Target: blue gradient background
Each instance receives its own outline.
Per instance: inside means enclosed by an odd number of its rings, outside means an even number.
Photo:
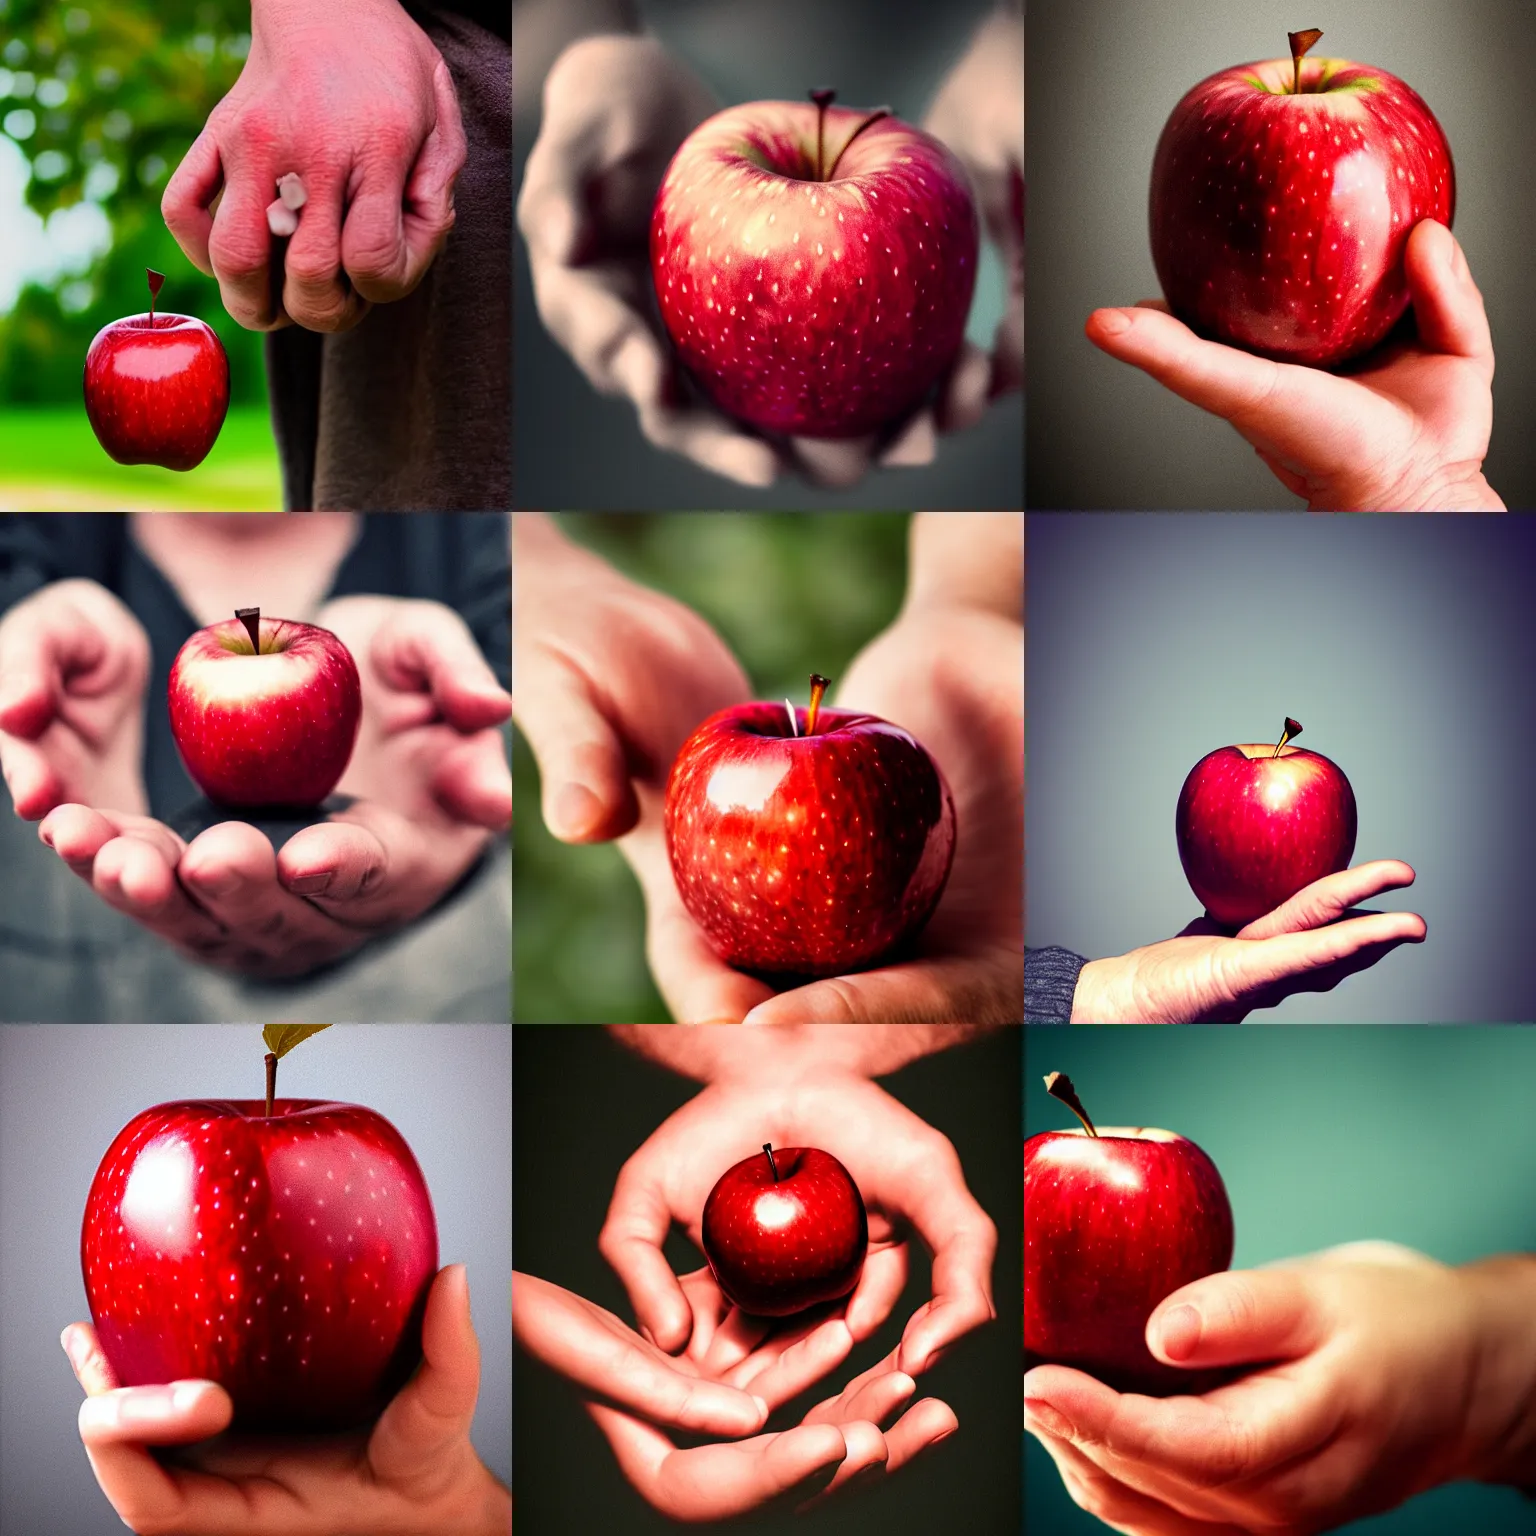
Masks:
[[[1212,1156],[1228,1188],[1237,1225],[1234,1267],[1248,1267],[1350,1241],[1380,1239],[1400,1242],[1454,1265],[1502,1252],[1536,1251],[1536,1122],[1529,1111],[1536,1082],[1536,1031],[1520,1028],[1317,1028],[1292,1031],[1129,1029],[1025,1030],[1024,1136],[1074,1123],[1068,1111],[1046,1095],[1041,1079],[1053,1069],[1067,1072],[1096,1123],[1157,1125],[1192,1138]],[[1511,1490],[1464,1484],[1437,1490],[1382,1518],[1341,1528],[1374,1536],[1509,1536],[1536,1528],[1536,1507]],[[1033,1536],[1100,1536],[1108,1528],[1072,1504],[1046,1451],[1026,1435],[1026,1529]]]
[[[1478,1022],[1536,1019],[1528,881],[1536,862],[1536,815],[1529,792],[1536,749],[1528,663],[1536,651],[1536,524],[1521,517],[1360,517],[1186,514],[1029,514],[1027,709],[1028,941],[1102,958],[1174,935],[1201,911],[1181,871],[1172,825],[1182,779],[1205,752],[1230,742],[1276,740],[1286,714],[1303,722],[1301,743],[1335,760],[1350,778],[1360,809],[1355,861],[1401,857],[1417,870],[1417,884],[1369,905],[1421,912],[1430,930],[1424,945],[1402,947],[1331,993],[1297,995],[1255,1021]]]

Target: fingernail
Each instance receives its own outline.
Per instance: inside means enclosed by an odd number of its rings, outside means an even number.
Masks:
[[[1184,1360],[1192,1355],[1200,1340],[1202,1329],[1201,1315],[1192,1305],[1182,1304],[1169,1311],[1160,1321],[1158,1332],[1162,1351],[1170,1360]]]
[[[765,1423],[769,1415],[769,1409],[765,1400],[759,1396],[752,1394],[752,1400],[758,1409],[761,1420]]]
[[[76,1364],[76,1353],[77,1345],[74,1325],[70,1324],[63,1329],[60,1336],[60,1344],[70,1361],[72,1365]]]
[[[599,823],[603,813],[602,803],[592,789],[582,783],[568,782],[557,790],[552,807],[554,824],[551,830],[570,836],[583,835]]]
[[[176,1413],[187,1413],[193,1411],[201,1405],[209,1395],[210,1387],[208,1383],[203,1381],[184,1381],[175,1384],[171,1390],[171,1405]]]
[[[188,877],[199,892],[217,898],[228,897],[237,891],[243,883],[242,876],[234,871],[193,870]]]
[[[1132,326],[1132,318],[1120,310],[1106,310],[1100,312],[1098,319],[1098,327],[1103,334],[1114,336],[1127,332]]]
[[[290,892],[301,895],[316,895],[324,893],[332,883],[335,873],[333,869],[292,878],[286,882]]]
[[[1069,1420],[1051,1405],[1043,1400],[1025,1398],[1026,1421],[1032,1418],[1040,1429],[1056,1438],[1071,1439],[1075,1437],[1075,1430]]]

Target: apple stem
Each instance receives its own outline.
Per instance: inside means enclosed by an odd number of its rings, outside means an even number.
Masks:
[[[251,639],[254,653],[260,655],[260,611],[259,607],[235,610],[235,615],[244,625]]]
[[[1071,1080],[1067,1075],[1057,1072],[1052,1072],[1043,1079],[1049,1094],[1066,1104],[1082,1123],[1089,1137],[1098,1139],[1098,1133],[1087,1113],[1079,1101]]]
[[[835,99],[836,91],[827,87],[810,90],[809,97],[818,109],[817,130],[816,180],[820,181],[825,179],[822,172],[823,159],[824,125],[826,109]]]
[[[810,678],[810,701],[807,716],[806,737],[814,734],[822,699],[829,684],[829,680],[819,674],[812,674]]]
[[[265,1055],[266,1079],[266,1105],[265,1112],[268,1117],[272,1116],[278,1063],[278,1056],[274,1053],[270,1052]]]
[[[779,1177],[776,1165],[773,1158],[771,1143],[764,1143],[763,1149],[768,1159],[775,1183],[779,1182]]]
[[[1321,29],[1307,29],[1299,32],[1288,33],[1288,40],[1293,59],[1293,94],[1301,94],[1301,60],[1323,35]]]
[[[1284,721],[1284,729],[1272,757],[1277,758],[1287,743],[1302,732],[1301,724],[1287,716]]]
[[[150,307],[149,328],[153,329],[155,322],[155,304],[165,280],[164,275],[152,269],[146,269],[147,281],[151,297]]]
[[[890,107],[882,107],[874,110],[854,131],[838,152],[838,154],[822,179],[829,181],[833,179],[837,166],[847,149],[857,137],[875,122],[892,115]]]

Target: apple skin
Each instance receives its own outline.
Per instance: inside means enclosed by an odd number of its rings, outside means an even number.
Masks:
[[[1449,144],[1436,118],[1416,92],[1386,71],[1343,60],[1303,59],[1301,94],[1292,93],[1293,61],[1287,57],[1221,70],[1192,88],[1172,111],[1155,151],[1150,194],[1151,247],[1157,273],[1172,313],[1203,335],[1277,360],[1324,366],[1338,364],[1379,344],[1410,303],[1402,254],[1412,227],[1425,218],[1451,225],[1455,204],[1455,173]]]
[[[230,1392],[240,1429],[318,1432],[349,1428],[374,1419],[421,1359],[421,1318],[439,1255],[430,1193],[410,1148],[389,1121],[370,1109],[348,1104],[278,1099],[266,1118],[264,1100],[175,1102],[158,1105],[135,1116],[115,1138],[96,1172],[85,1207],[80,1250],[87,1298],[101,1344],[121,1385],[148,1385],[195,1377],[216,1380]]]
[[[190,471],[203,461],[219,435],[228,408],[230,388],[229,360],[217,335],[202,319],[177,314],[137,314],[108,324],[92,341],[85,360],[83,382],[86,412],[102,448],[116,461],[125,465],[152,464],[178,471]]]
[[[1157,1362],[1145,1343],[1145,1325],[1158,1304],[1182,1286],[1230,1267],[1234,1243],[1233,1218],[1225,1187],[1213,1162],[1195,1143],[1164,1130],[1101,1126],[1097,1140],[1078,1129],[1037,1134],[1024,1145],[1025,1270],[1024,1275],[1025,1369],[1050,1362],[1080,1369],[1118,1390],[1160,1396],[1200,1390],[1205,1378]]]
[[[805,736],[807,710],[797,709],[799,736],[791,736],[783,704],[749,703],[719,711],[700,726],[679,751],[667,785],[664,826],[671,865],[682,901],[721,958],[734,967],[763,974],[832,976],[875,964],[918,933],[937,906],[954,856],[955,816],[951,794],[937,763],[909,732],[874,715],[822,708],[814,735]]]
[[[1247,744],[1222,747],[1200,759],[1185,779],[1176,808],[1176,836],[1181,862],[1192,890],[1215,921],[1237,929],[1271,911],[1311,882],[1348,867],[1356,840],[1357,808],[1350,782],[1338,766],[1322,754],[1288,745],[1275,757],[1273,744]]]
[[[730,108],[705,121],[684,141],[665,174],[654,204],[650,232],[651,266],[662,318],[683,363],[720,409],[766,432],[838,439],[872,432],[912,410],[951,364],[962,341],[976,277],[978,219],[964,168],[937,139],[893,117],[882,118],[850,142],[850,135],[871,114],[834,106],[827,111],[823,143],[828,168],[846,143],[834,181],[816,181],[817,108],[810,103],[763,101]]]
[[[323,801],[343,775],[355,743],[362,715],[359,670],[346,646],[329,630],[288,620],[260,618],[262,655],[254,654],[243,622],[232,618],[195,632],[184,644],[171,667],[168,696],[172,733],[189,774],[210,799],[227,806],[314,806]]]
[[[767,1153],[760,1151],[732,1166],[717,1181],[706,1200],[702,1218],[702,1246],[716,1280],[727,1298],[746,1313],[779,1318],[849,1294],[857,1283],[868,1246],[867,1214],[859,1190],[845,1166],[831,1154],[815,1148],[773,1148],[772,1157],[779,1173],[776,1183]]]

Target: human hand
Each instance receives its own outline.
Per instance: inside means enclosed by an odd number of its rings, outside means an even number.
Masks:
[[[666,167],[686,136],[720,105],[703,83],[652,38],[610,35],[582,39],[566,49],[546,78],[540,134],[528,159],[518,203],[518,221],[527,245],[536,303],[550,333],[600,393],[625,396],[635,405],[641,430],[651,443],[741,484],[764,487],[791,469],[817,483],[845,487],[857,483],[873,464],[922,464],[934,457],[935,411],[927,407],[888,432],[853,440],[766,438],[715,408],[680,372],[655,312],[649,249],[650,212]],[[971,425],[984,407],[988,367],[973,347],[956,361],[951,389],[956,426]]]
[[[996,331],[989,369],[976,375],[969,368],[956,368],[948,383],[942,414],[956,428],[978,420],[987,400],[1023,387],[1025,194],[1024,179],[1024,17],[995,11],[980,27],[968,51],[943,82],[922,126],[946,143],[966,166],[987,228],[998,247],[1008,282],[1007,307]]]
[[[1423,942],[1428,928],[1421,916],[1408,912],[1354,913],[1355,905],[1387,890],[1412,885],[1416,873],[1399,860],[1376,860],[1321,878],[1232,936],[1207,917],[1190,922],[1178,937],[1084,965],[1073,999],[1073,1023],[1160,1023],[1239,1022],[1254,1009],[1274,1007],[1294,993],[1330,991],[1347,977],[1378,963],[1399,944]]]
[[[36,821],[65,801],[84,801],[133,815],[148,808],[141,767],[143,700],[150,660],[149,640],[140,622],[117,597],[92,580],[67,580],[49,584],[0,616],[0,766],[18,817]]]
[[[706,1196],[724,1170],[765,1143],[817,1146],[841,1160],[855,1180],[868,1210],[870,1241],[864,1267],[854,1290],[818,1322],[791,1366],[811,1357],[828,1370],[883,1324],[899,1299],[907,1274],[907,1237],[914,1231],[931,1251],[933,1296],[907,1320],[895,1362],[911,1378],[927,1369],[962,1336],[994,1317],[990,1271],[996,1245],[996,1228],[969,1192],[952,1143],[883,1090],[861,1077],[791,1056],[778,1068],[760,1052],[752,1052],[667,1119],[626,1162],[617,1181],[598,1246],[625,1286],[641,1328],[661,1349],[674,1354],[699,1336],[699,1313],[661,1251],[673,1221],[702,1249],[701,1218]],[[704,1341],[706,1373],[740,1363],[728,1350],[757,1342],[756,1323],[735,1312],[720,1331]],[[773,1405],[776,1394],[757,1376],[751,1388]]]
[[[160,821],[79,804],[59,805],[40,824],[38,835],[112,906],[195,959],[250,975],[283,976],[305,974],[422,915],[463,877],[494,833],[508,825],[511,812],[510,772],[499,727],[511,706],[459,615],[439,603],[357,596],[331,602],[317,617],[348,645],[359,665],[363,707],[358,743],[337,790],[358,800],[320,824],[304,828],[276,852],[265,834],[245,821],[231,820],[207,829],[189,843]]]
[[[1076,1503],[1130,1536],[1309,1536],[1389,1509],[1435,1484],[1476,1474],[1503,1425],[1486,1390],[1494,1379],[1466,1276],[1391,1243],[1359,1243],[1268,1268],[1211,1275],[1165,1298],[1147,1324],[1147,1344],[1164,1363],[1193,1370],[1252,1365],[1251,1373],[1205,1394],[1160,1400],[1116,1392],[1081,1372],[1058,1366],[1038,1366],[1025,1376],[1026,1426],[1049,1451]]]
[[[235,85],[213,112],[167,185],[161,207],[167,226],[195,267],[218,280],[226,311],[247,330],[273,330],[291,321],[311,330],[336,333],[355,326],[371,304],[398,301],[417,287],[454,223],[453,189],[467,152],[454,86],[442,56],[396,0],[334,0],[319,8],[300,0],[253,0],[250,54]],[[270,231],[267,216],[280,176],[298,173],[307,195],[295,234],[282,247]]]
[[[1491,433],[1494,354],[1484,305],[1459,244],[1445,227],[1427,219],[1413,229],[1403,256],[1418,336],[1412,341],[1390,342],[1342,374],[1276,362],[1199,338],[1155,301],[1129,309],[1099,309],[1087,321],[1087,337],[1109,354],[1138,367],[1183,398],[1231,422],[1287,488],[1317,510],[1504,510],[1481,472]]]
[[[424,1363],[369,1432],[307,1441],[224,1437],[233,1412],[229,1395],[211,1380],[120,1389],[90,1324],[76,1323],[65,1329],[61,1340],[87,1396],[79,1415],[80,1434],[99,1484],[125,1525],[137,1532],[194,1536],[411,1536],[427,1528],[444,1536],[510,1536],[511,1496],[478,1459],[469,1437],[479,1385],[479,1351],[471,1320],[466,1272],[458,1265],[441,1270],[430,1291],[423,1323]],[[170,1459],[153,1456],[150,1446],[193,1446]]]

